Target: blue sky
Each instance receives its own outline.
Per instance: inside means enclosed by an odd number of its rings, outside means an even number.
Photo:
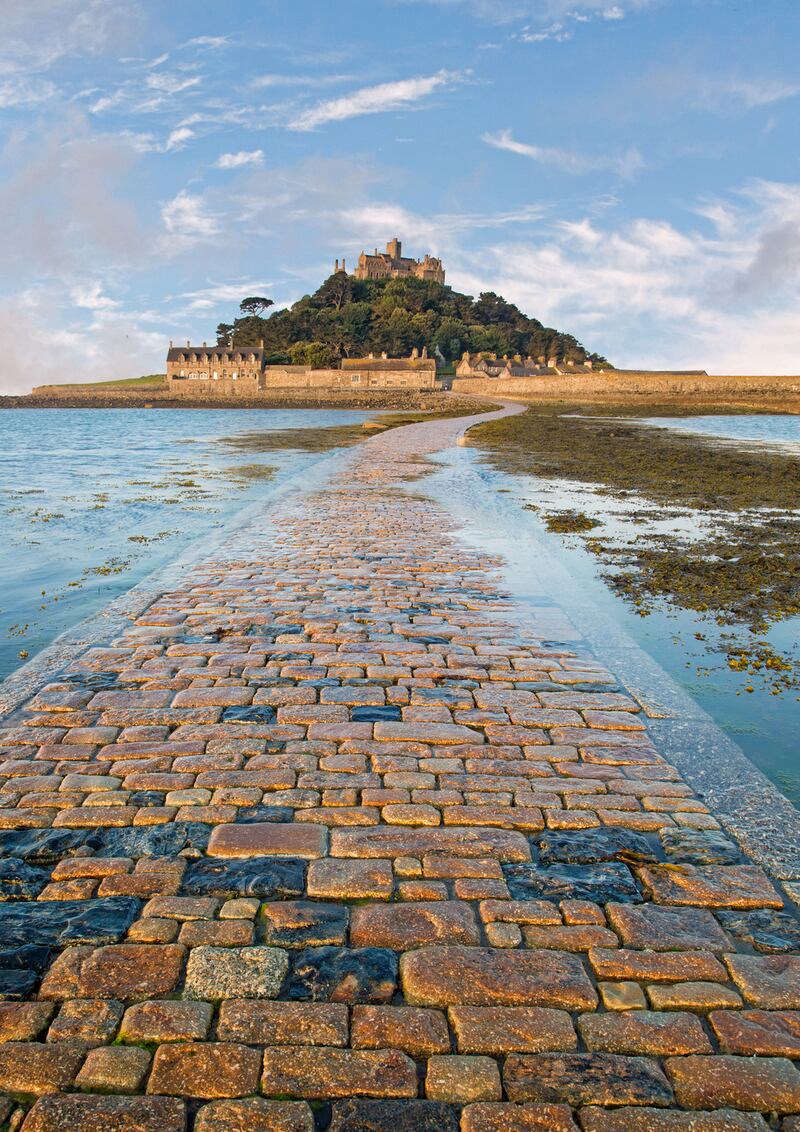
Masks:
[[[338,4],[278,0],[28,0],[0,16],[0,212],[4,250],[0,265],[1,390],[18,392],[42,381],[128,376],[161,369],[168,338],[212,339],[217,322],[231,317],[244,294],[261,292],[286,305],[317,286],[342,254],[353,265],[359,251],[399,235],[408,253],[441,255],[451,284],[469,293],[495,289],[542,321],[568,331],[621,366],[704,367],[713,372],[800,372],[800,66],[800,5],[794,0],[342,0]]]

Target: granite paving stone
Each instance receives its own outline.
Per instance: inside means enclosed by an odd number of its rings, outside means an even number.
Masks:
[[[503,556],[478,546],[437,490],[428,458],[455,444],[468,422],[452,417],[388,430],[348,450],[292,491],[253,506],[246,525],[178,574],[112,637],[74,650],[59,677],[30,685],[30,699],[0,723],[0,1086],[0,1121],[29,1132],[493,1132],[800,1132],[800,923],[793,863],[775,878],[747,856],[728,817],[694,792],[660,745],[665,726],[601,659],[548,591],[534,543],[527,548],[524,598],[509,589]]]

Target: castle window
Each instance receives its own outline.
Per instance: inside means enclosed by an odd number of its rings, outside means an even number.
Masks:
[[[352,374],[351,377],[351,384],[355,385],[360,384],[361,380],[360,374]]]
[[[238,375],[237,371],[234,371],[231,376],[232,376],[232,379],[235,380],[237,379]]]

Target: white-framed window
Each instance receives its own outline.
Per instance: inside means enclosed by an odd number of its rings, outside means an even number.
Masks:
[[[355,385],[361,383],[361,374],[351,374],[351,384]]]

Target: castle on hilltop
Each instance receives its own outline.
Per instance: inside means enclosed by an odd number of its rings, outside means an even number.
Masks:
[[[410,277],[445,284],[445,273],[441,260],[426,253],[422,261],[402,256],[402,244],[398,238],[394,238],[387,244],[385,252],[379,252],[376,247],[373,254],[367,254],[362,249],[354,275],[356,279],[375,280],[403,277]],[[340,267],[338,258],[335,262],[335,273],[347,271],[344,258]]]

